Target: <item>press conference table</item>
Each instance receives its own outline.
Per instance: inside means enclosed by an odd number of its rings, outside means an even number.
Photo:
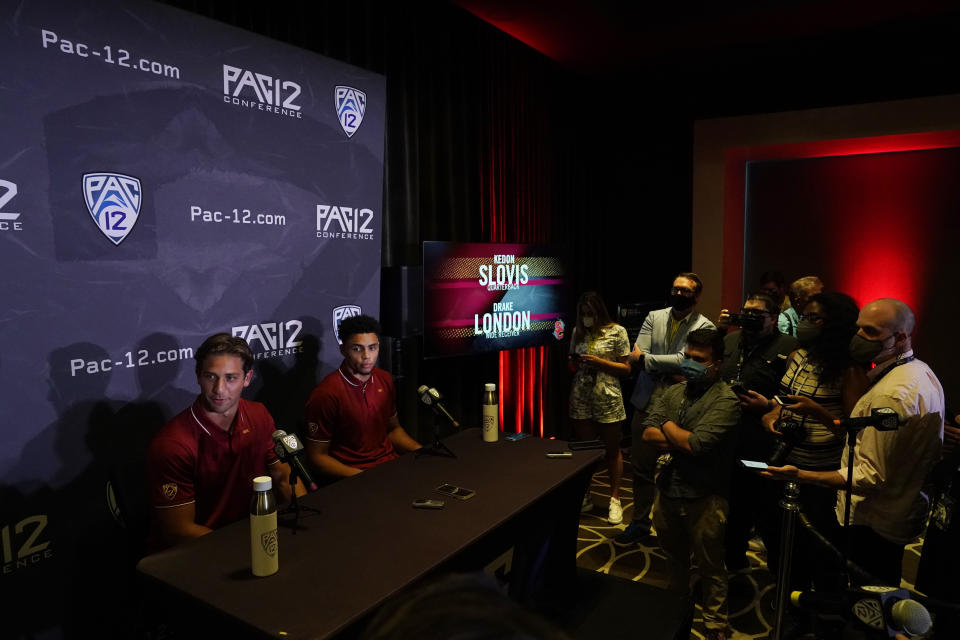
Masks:
[[[197,614],[220,618],[252,636],[282,638],[327,638],[353,634],[386,599],[421,579],[447,571],[479,569],[510,548],[539,548],[548,560],[545,577],[527,553],[515,554],[511,594],[521,600],[532,597],[542,585],[563,590],[574,577],[579,504],[601,451],[579,451],[570,459],[547,459],[544,453],[565,448],[565,443],[532,437],[516,442],[483,443],[478,429],[469,429],[443,440],[457,458],[407,455],[301,498],[301,504],[320,511],[301,515],[299,530],[279,527],[279,573],[260,579],[250,574],[249,525],[245,520],[143,560],[137,565],[148,591],[148,601],[166,610],[195,610]],[[434,489],[445,482],[476,490],[474,498],[463,501],[437,494]],[[415,498],[445,499],[443,510],[414,509],[410,505]]]

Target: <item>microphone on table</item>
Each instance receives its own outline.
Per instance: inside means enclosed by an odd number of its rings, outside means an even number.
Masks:
[[[304,448],[295,434],[288,434],[283,430],[278,429],[271,435],[274,442],[274,451],[280,461],[289,463],[292,467],[297,476],[301,478],[308,491],[316,491],[317,487],[302,460],[302,456]]]
[[[449,412],[443,405],[441,401],[443,396],[434,388],[430,388],[425,385],[421,385],[418,389],[418,393],[420,397],[421,402],[430,407],[436,413],[444,416],[455,428],[459,428],[460,424]]]

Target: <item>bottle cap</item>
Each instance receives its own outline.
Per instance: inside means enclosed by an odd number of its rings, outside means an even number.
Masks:
[[[485,383],[484,388],[484,390],[489,392],[494,391],[496,391],[496,384],[492,383]]]
[[[258,476],[253,479],[253,487],[254,491],[267,491],[272,489],[272,478],[269,476]]]

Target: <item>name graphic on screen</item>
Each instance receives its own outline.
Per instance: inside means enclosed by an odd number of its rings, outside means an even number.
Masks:
[[[555,249],[538,245],[428,242],[424,246],[424,265],[425,355],[430,356],[456,355],[540,345],[555,342],[564,334],[556,328],[563,326],[567,315],[567,287],[563,262]]]

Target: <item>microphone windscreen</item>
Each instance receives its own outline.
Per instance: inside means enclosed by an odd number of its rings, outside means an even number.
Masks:
[[[285,437],[287,434],[284,430],[278,429],[274,431],[272,435],[272,439],[275,440]]]
[[[907,634],[911,636],[927,633],[932,625],[931,617],[928,611],[923,605],[916,601],[911,599],[903,599],[893,604],[890,611],[895,627],[901,629]]]

